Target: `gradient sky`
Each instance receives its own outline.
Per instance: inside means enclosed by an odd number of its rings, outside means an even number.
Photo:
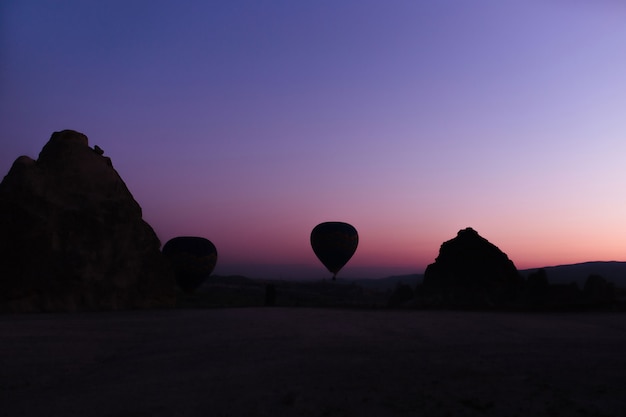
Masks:
[[[5,175],[18,155],[36,157],[54,130],[73,129],[84,133],[110,157],[162,242],[179,235],[204,236],[217,245],[219,256],[216,274],[242,273],[252,276],[329,277],[309,247],[310,230],[322,221],[344,221],[356,226],[361,239],[357,253],[337,277],[380,277],[400,273],[422,272],[436,257],[441,244],[469,225],[508,254],[519,269],[595,260],[626,260],[626,7],[620,0],[490,0],[374,1],[362,0],[304,1],[164,1],[10,0],[0,3],[0,175]]]

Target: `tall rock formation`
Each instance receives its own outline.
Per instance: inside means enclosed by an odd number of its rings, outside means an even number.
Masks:
[[[160,251],[160,243],[152,228],[143,220],[141,209],[112,165],[111,161],[99,147],[89,148],[87,136],[74,131],[66,130],[53,134],[36,161],[26,156],[17,159],[0,185],[0,311],[53,311],[108,310],[173,306],[175,295],[173,272]]]
[[[508,305],[514,302],[523,281],[514,264],[504,252],[481,236],[473,228],[467,228],[459,231],[456,237],[442,244],[436,261],[427,267],[424,276],[422,291],[429,296],[437,296],[441,305],[447,306],[470,307],[492,307]]]

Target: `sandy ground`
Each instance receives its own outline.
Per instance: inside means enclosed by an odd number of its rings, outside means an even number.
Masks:
[[[244,308],[71,314],[0,315],[0,416],[13,416],[352,416],[626,416],[626,314],[543,314],[340,310],[324,309]]]

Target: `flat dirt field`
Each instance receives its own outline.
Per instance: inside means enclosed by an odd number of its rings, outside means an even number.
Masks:
[[[64,314],[0,314],[0,416],[216,416],[626,416],[626,314],[592,313],[563,313],[539,314],[466,312],[382,311],[291,308],[244,308],[234,309],[178,310]]]

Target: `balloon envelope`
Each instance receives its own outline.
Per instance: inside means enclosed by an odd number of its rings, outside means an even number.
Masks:
[[[207,239],[201,237],[185,236],[180,236],[169,240],[164,246],[162,252],[171,262],[173,267],[177,284],[183,291],[190,293],[200,286],[212,272],[217,262],[217,252],[215,246]]]
[[[333,280],[339,271],[350,259],[356,251],[358,244],[358,235],[356,229],[349,224],[342,222],[325,222],[317,225],[312,231],[310,239],[313,251],[327,269],[333,273]]]

